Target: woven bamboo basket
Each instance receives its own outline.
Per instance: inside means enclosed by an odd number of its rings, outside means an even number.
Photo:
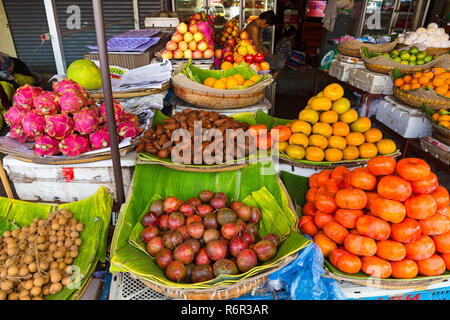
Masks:
[[[409,92],[398,88],[394,86],[393,91],[394,96],[401,102],[416,108],[420,108],[424,104],[429,108],[435,110],[445,109],[449,107],[450,103],[450,99],[441,98],[437,94],[435,95],[431,92],[426,96],[421,96],[419,90],[426,90],[424,89],[417,89]]]
[[[298,254],[296,253],[285,258],[278,266],[263,273],[243,280],[231,285],[218,285],[208,289],[176,289],[142,279],[138,278],[145,285],[153,290],[170,298],[176,299],[195,300],[219,300],[234,299],[251,292],[255,290],[267,280],[269,275],[274,272],[279,270],[295,260]]]
[[[236,94],[230,93],[228,94],[207,92],[190,89],[179,86],[172,82],[175,94],[183,100],[195,106],[202,108],[208,108],[217,110],[228,109],[234,109],[246,107],[257,103],[262,100],[265,94],[265,88],[258,92],[250,93]]]
[[[425,49],[425,51],[426,53],[431,55],[433,56],[448,53],[450,52],[450,48],[449,47],[445,48],[439,48],[429,47]],[[396,47],[396,49],[401,49],[409,46],[406,45],[401,43],[398,43]]]
[[[296,167],[312,169],[316,169],[320,170],[325,169],[332,169],[338,167],[338,166],[353,167],[365,165],[369,160],[370,159],[363,159],[351,161],[340,161],[324,165],[315,165],[304,163],[286,158],[282,156],[280,156],[280,162]],[[395,158],[401,156],[401,152],[399,151],[389,155]]]
[[[333,279],[341,281],[345,281],[357,284],[359,285],[372,287],[389,290],[414,289],[420,289],[442,281],[449,277],[449,275],[441,276],[437,277],[433,277],[429,279],[409,280],[410,281],[404,280],[400,281],[384,279],[381,280],[376,278],[370,277],[364,279],[360,279],[352,277],[341,276],[328,271],[323,274],[324,277]]]
[[[384,44],[376,44],[364,43],[354,39],[350,38],[342,43],[339,43],[337,47],[339,52],[345,55],[360,58],[362,57],[360,50],[361,47],[364,46],[368,47],[369,50],[376,53],[385,53],[393,50],[399,42],[398,38],[392,42]]]
[[[153,290],[170,298],[176,299],[197,300],[220,300],[237,298],[254,290],[255,290],[267,280],[270,274],[281,269],[296,259],[298,255],[298,251],[286,257],[277,265],[272,268],[268,269],[261,273],[238,282],[234,284],[228,285],[219,284],[206,289],[184,289],[172,288],[168,286],[142,279],[137,276],[138,275],[130,274],[138,279],[144,284]],[[295,215],[296,220],[295,225],[295,231],[298,231],[298,215],[297,217],[295,206],[280,177],[277,175],[277,179],[286,195],[288,202],[288,206]]]
[[[160,165],[176,170],[190,172],[222,172],[239,170],[244,168],[248,166],[248,163],[242,164],[226,164],[218,166],[208,167],[209,166],[199,167],[189,166],[181,164],[171,163],[167,163],[155,161],[146,161],[138,158],[137,163],[140,164],[155,164]]]
[[[431,61],[422,65],[405,65],[391,60],[385,56],[381,56],[369,58],[364,55],[361,48],[361,52],[362,58],[367,69],[376,72],[386,74],[390,74],[396,67],[402,74],[412,74],[416,72],[421,72],[427,69],[437,66],[448,68],[450,65],[450,55],[446,54],[442,55]]]

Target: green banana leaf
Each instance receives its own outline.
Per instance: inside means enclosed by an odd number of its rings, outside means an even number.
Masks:
[[[309,165],[314,166],[330,167],[337,164],[341,164],[352,163],[360,161],[366,161],[370,159],[359,158],[354,160],[343,160],[335,162],[323,161],[318,162],[314,161],[305,160],[305,159],[300,160],[292,158],[283,152],[279,152],[280,158],[284,158],[296,162]],[[278,125],[285,125],[291,121],[291,120],[273,117],[267,114],[260,110],[258,110],[256,114],[256,123],[265,125],[269,131],[274,127]],[[399,151],[398,149],[393,153],[387,156],[394,156],[398,155]]]
[[[35,203],[5,198],[0,198],[0,229],[2,232],[6,230],[12,230],[16,228],[31,224],[35,218],[45,219],[50,213],[58,209],[65,208],[71,212],[74,218],[84,224],[84,230],[79,234],[83,241],[79,249],[79,255],[73,260],[73,265],[78,267],[82,278],[74,282],[72,288],[66,287],[57,294],[46,296],[45,300],[59,300],[74,299],[81,290],[88,279],[93,269],[99,260],[104,262],[106,258],[107,238],[108,227],[110,222],[113,200],[109,191],[104,187],[100,187],[96,193],[90,197],[80,201],[59,205]]]
[[[242,159],[235,159],[226,163],[209,165],[203,164],[182,164],[186,167],[197,168],[217,168],[235,164],[240,162],[241,164],[244,159],[246,164],[250,160],[254,160],[258,159],[263,155],[258,152],[257,154],[249,155]],[[143,161],[156,162],[169,165],[175,163],[169,158],[162,159],[145,151],[138,152],[138,158]],[[256,124],[255,113],[247,112],[235,114],[229,116],[240,122],[246,122],[251,125]],[[152,128],[155,129],[157,124],[163,124],[165,119],[169,118],[168,116],[164,115],[161,111],[157,110],[153,118],[152,123]],[[267,154],[267,157],[271,157],[271,154]]]
[[[217,79],[232,76],[239,73],[243,76],[245,80],[249,80],[253,75],[258,75],[247,63],[243,62],[237,66],[233,66],[233,67],[227,70],[216,70],[202,69],[195,66],[191,63],[190,59],[183,67],[181,71],[182,73],[192,80],[199,83],[203,83],[205,79],[211,77]],[[261,75],[259,79],[254,83],[256,84],[271,76],[269,75]],[[231,90],[245,89],[250,86],[237,86]]]
[[[304,199],[306,193],[309,188],[308,182],[308,178],[303,176],[295,175],[285,171],[281,171],[280,175],[283,182],[292,200],[297,204],[303,206],[306,202],[305,197]],[[324,259],[324,268],[334,274],[345,277],[353,279],[374,279],[361,272],[355,274],[351,274],[343,272],[334,267],[327,259]],[[387,281],[410,282],[416,280],[423,280],[427,279],[440,278],[448,276],[450,277],[450,271],[446,271],[444,274],[436,277],[432,277],[418,276],[413,280],[409,279],[396,279],[392,278],[384,279],[379,279],[379,281]],[[302,194],[298,191],[299,185]]]
[[[163,166],[152,164],[137,164],[135,170],[134,184],[131,200],[122,207],[112,241],[111,248],[111,272],[129,272],[149,281],[173,288],[208,288],[221,284],[231,284],[278,265],[285,257],[310,244],[310,240],[295,231],[296,216],[288,207],[288,199],[279,182],[275,171],[271,171],[272,162],[264,163],[258,162],[240,170],[214,173],[208,172],[197,173],[174,170]],[[196,196],[203,190],[211,190],[215,192],[224,192],[232,200],[239,200],[249,205],[255,205],[261,208],[262,218],[260,225],[260,235],[275,231],[284,240],[280,246],[276,257],[244,274],[232,276],[222,276],[206,282],[194,284],[180,284],[169,281],[162,270],[156,265],[139,242],[140,233],[143,229],[140,225],[140,219],[153,201],[161,197],[174,196],[183,200]]]

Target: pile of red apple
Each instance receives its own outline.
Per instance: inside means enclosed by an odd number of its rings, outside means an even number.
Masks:
[[[262,216],[258,208],[247,206],[238,201],[231,201],[228,208],[228,197],[222,192],[213,193],[207,190],[184,202],[172,196],[162,200],[157,200],[152,203],[148,211],[141,220],[144,229],[141,234],[141,239],[146,245],[146,249],[150,256],[154,257],[157,265],[164,270],[168,279],[175,282],[196,283],[210,280],[221,275],[234,275],[245,272],[257,266],[259,262],[267,261],[275,257],[280,240],[275,234],[267,234],[260,239],[258,225]]]
[[[195,19],[192,19],[189,25],[183,22],[177,25],[176,32],[172,35],[171,40],[166,43],[166,49],[161,53],[162,58],[173,59],[211,59],[214,55],[214,44],[208,42],[208,39],[204,36],[203,32],[199,30]]]

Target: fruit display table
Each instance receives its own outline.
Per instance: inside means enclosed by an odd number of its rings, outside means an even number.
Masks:
[[[319,69],[318,68],[315,75],[314,86],[314,95],[318,93],[319,76],[324,76],[328,80],[332,82],[336,82],[343,86],[360,94],[361,94],[361,104],[366,103],[367,107],[365,112],[365,116],[369,115],[370,106],[374,99],[383,98],[386,94],[372,94],[358,88],[352,85],[348,82],[339,80],[339,79],[330,75],[329,72]]]

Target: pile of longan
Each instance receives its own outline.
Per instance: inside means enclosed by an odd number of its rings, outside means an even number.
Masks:
[[[73,218],[72,213],[65,209],[61,209],[50,214],[47,219],[36,218],[30,225],[10,231],[5,231],[0,239],[0,300],[42,300],[45,296],[58,293],[72,282],[72,263],[79,253],[79,246],[83,243],[79,233],[84,229],[84,225]]]

